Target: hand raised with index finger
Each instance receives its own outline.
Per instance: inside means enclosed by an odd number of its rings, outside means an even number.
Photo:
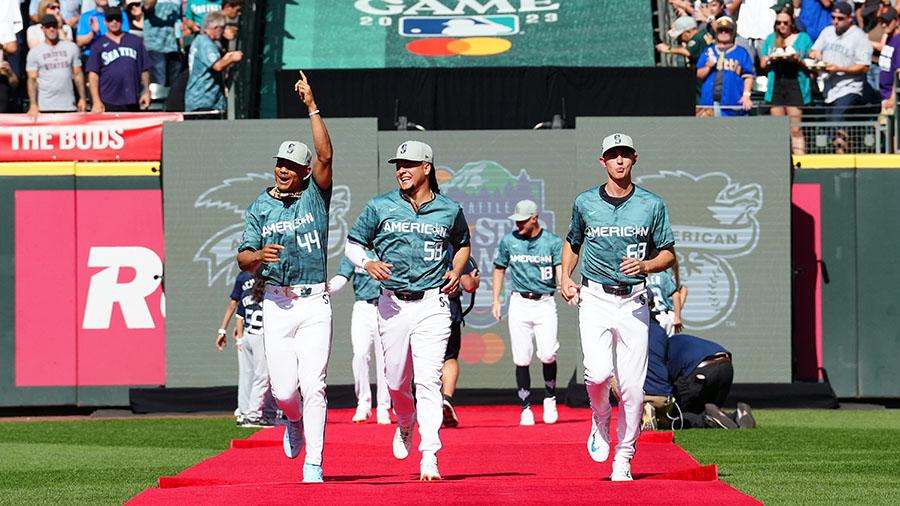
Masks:
[[[305,75],[302,70],[299,70],[300,79],[295,82],[294,88],[305,105],[310,106],[314,104],[314,100],[311,88]]]

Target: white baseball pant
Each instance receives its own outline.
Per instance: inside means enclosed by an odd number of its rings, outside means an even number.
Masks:
[[[638,288],[628,295],[620,296],[605,293],[599,283],[581,287],[579,308],[579,325],[584,358],[585,382],[595,420],[602,420],[608,417],[612,411],[609,401],[610,380],[615,373],[620,395],[618,422],[618,443],[615,448],[615,460],[629,461],[633,458],[636,442],[640,432],[644,393],[643,386],[646,377],[648,362],[649,311],[644,287]],[[613,346],[615,346],[615,364],[613,357]]]
[[[284,288],[267,285],[263,306],[265,348],[273,394],[279,407],[292,423],[304,418],[304,434],[306,442],[306,463],[321,465],[327,409],[326,386],[325,380],[332,339],[332,311],[329,296],[325,290],[325,283],[311,285],[312,291],[307,297],[293,297],[286,295]]]
[[[419,449],[424,459],[434,459],[441,446],[439,431],[443,420],[442,383],[441,376],[451,323],[448,299],[439,289],[426,290],[424,297],[417,301],[404,301],[399,299],[389,290],[383,290],[378,305],[379,333],[383,343],[385,363],[385,375],[399,426],[412,427],[418,419],[420,439]],[[411,382],[414,377],[416,384],[416,401],[413,400]]]
[[[513,362],[517,366],[530,366],[536,342],[538,360],[546,364],[555,362],[559,348],[558,335],[557,309],[553,294],[544,294],[540,300],[534,300],[523,297],[517,292],[512,292],[509,300],[508,321]]]
[[[671,311],[667,311],[665,312],[661,312],[655,315],[655,319],[666,332],[668,337],[672,337],[674,334],[674,323],[675,313]]]
[[[356,396],[358,401],[358,405],[370,410],[372,403],[371,387],[369,373],[371,357],[370,350],[374,344],[375,351],[377,402],[378,408],[389,410],[391,406],[390,396],[385,378],[384,355],[380,338],[378,334],[378,313],[376,305],[363,300],[354,302],[351,320],[351,341],[353,354],[352,363]]]
[[[252,420],[260,420],[266,393],[269,387],[269,380],[267,362],[265,355],[264,337],[260,334],[250,334],[245,332],[241,341],[241,349],[238,353],[239,365],[239,379],[238,392],[239,408],[243,417]]]

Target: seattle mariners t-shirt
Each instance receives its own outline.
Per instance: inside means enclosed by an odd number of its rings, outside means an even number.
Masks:
[[[231,299],[239,302],[235,314],[244,320],[243,326],[246,333],[257,335],[263,335],[263,330],[262,309],[260,302],[252,297],[252,288],[255,282],[255,279],[252,272],[242,272],[237,276],[231,296]]]
[[[520,235],[518,231],[512,231],[506,234],[500,241],[494,264],[498,267],[510,270],[512,277],[511,291],[538,293],[552,293],[556,287],[555,272],[554,267],[561,264],[561,255],[563,240],[554,234],[546,230],[542,230],[538,236],[533,238],[526,238]]]
[[[583,259],[581,272],[583,276],[593,282],[614,285],[634,285],[644,280],[646,274],[629,277],[620,271],[619,266],[624,256],[644,260],[650,252],[663,249],[674,245],[674,239],[665,205],[661,198],[634,184],[634,194],[618,207],[604,200],[600,194],[600,185],[578,195],[573,205],[572,218],[566,240],[574,247],[584,246],[580,252]]]
[[[185,15],[185,19],[195,22],[199,25],[208,13],[221,10],[222,6],[222,0],[188,0]]]
[[[170,53],[179,51],[175,30],[176,23],[180,21],[182,16],[182,0],[158,0],[154,8],[145,12],[144,35],[144,41],[148,51]]]
[[[348,279],[353,281],[355,300],[371,300],[379,297],[381,285],[380,282],[371,277],[365,269],[355,267],[348,258],[342,257],[339,267],[338,274]],[[372,260],[377,260],[375,254],[370,250],[366,250],[366,255]]]
[[[421,291],[443,286],[449,260],[448,245],[462,247],[469,244],[468,226],[461,207],[457,203],[437,193],[434,199],[420,206],[418,212],[402,197],[399,189],[369,200],[349,234],[349,238],[360,244],[372,247],[380,260],[392,265],[390,278],[381,283],[383,287],[390,290],[406,290]]]
[[[100,97],[104,104],[121,105],[137,104],[142,89],[141,78],[142,72],[149,70],[151,63],[147,52],[140,38],[130,33],[123,33],[119,45],[106,35],[95,40],[92,52],[87,60],[86,71],[98,73],[100,85]]]
[[[285,247],[279,251],[279,262],[264,263],[262,273],[268,284],[279,286],[287,286],[323,283],[326,277],[326,263],[328,243],[328,214],[333,186],[322,190],[311,176],[304,180],[300,198],[279,200],[271,196],[268,188],[251,204],[246,213],[243,239],[238,251],[259,251],[269,244],[278,244]]]
[[[81,67],[80,51],[75,43],[69,41],[61,40],[54,45],[43,42],[29,51],[27,56],[26,71],[38,71],[38,106],[41,111],[76,111],[76,100],[73,85],[73,67]]]
[[[671,268],[659,273],[649,274],[647,278],[647,289],[651,290],[653,294],[654,304],[654,310],[660,312],[665,312],[675,309],[672,300],[672,296],[677,289],[675,281],[674,273]]]
[[[824,29],[814,43],[812,49],[821,52],[823,61],[843,67],[860,64],[871,65],[873,49],[866,33],[856,26],[851,25],[843,34],[838,35],[833,25]],[[826,73],[824,94],[826,103],[832,103],[839,98],[852,94],[862,95],[867,74],[847,74],[843,72]]]
[[[215,71],[212,67],[221,57],[218,47],[207,35],[201,34],[193,42],[190,49],[188,61],[190,72],[185,93],[185,111],[192,111],[203,109],[211,109],[224,110],[226,106],[223,90],[223,72]]]

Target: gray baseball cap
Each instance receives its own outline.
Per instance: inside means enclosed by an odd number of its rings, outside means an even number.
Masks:
[[[396,163],[399,161],[421,161],[428,162],[433,164],[433,149],[427,144],[419,141],[409,140],[401,144],[397,149],[396,156],[388,160],[388,163]]]
[[[539,214],[537,204],[530,200],[521,200],[516,205],[514,214],[508,217],[510,219],[516,221],[521,221],[526,220]]]
[[[601,156],[606,154],[605,153],[609,150],[615,147],[625,147],[629,148],[633,151],[636,151],[634,146],[633,139],[629,135],[621,133],[613,133],[602,140],[602,152]]]
[[[280,146],[277,154],[272,158],[280,158],[291,161],[304,166],[310,166],[312,154],[307,145],[298,141],[284,141]]]
[[[683,33],[687,31],[698,27],[697,23],[691,16],[681,16],[675,20],[672,29],[667,32],[669,36],[676,39]]]

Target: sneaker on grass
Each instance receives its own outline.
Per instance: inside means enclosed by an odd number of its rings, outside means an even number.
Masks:
[[[735,414],[738,426],[743,429],[750,429],[755,428],[756,424],[755,420],[751,412],[751,407],[747,404],[742,402],[738,402]]]
[[[738,428],[737,423],[729,417],[717,406],[708,402],[705,406],[705,413],[704,417],[707,422],[712,428],[734,429]]]

